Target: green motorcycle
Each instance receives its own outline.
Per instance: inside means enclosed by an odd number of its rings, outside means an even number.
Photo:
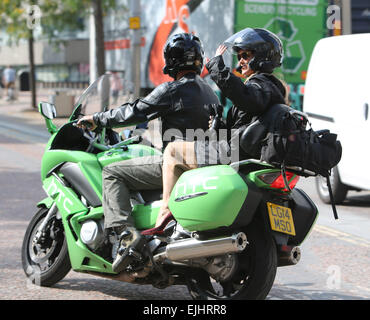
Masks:
[[[39,110],[51,135],[42,158],[41,177],[47,197],[36,205],[38,210],[30,222],[24,237],[22,249],[22,264],[27,277],[39,286],[51,286],[65,277],[70,270],[137,284],[149,284],[162,289],[172,285],[187,285],[192,299],[265,299],[274,283],[277,267],[297,264],[301,254],[298,246],[305,240],[319,215],[316,206],[302,190],[295,188],[299,175],[295,168],[289,168],[283,175],[280,169],[253,159],[227,165],[216,165],[188,171],[181,176],[172,192],[169,205],[175,219],[167,225],[162,234],[145,236],[146,242],[142,256],[136,257],[124,271],[118,274],[112,271],[112,263],[115,257],[118,240],[117,235],[104,236],[104,213],[102,207],[102,168],[108,164],[138,157],[162,154],[159,150],[140,142],[140,136],[135,136],[122,140],[118,133],[110,129],[92,132],[78,128],[74,125],[83,114],[101,110],[109,104],[109,78],[103,76],[88,87],[77,102],[68,122],[59,128],[54,125],[55,109],[51,103],[40,103]],[[138,230],[153,229],[161,203],[161,189],[131,193],[135,225]]]

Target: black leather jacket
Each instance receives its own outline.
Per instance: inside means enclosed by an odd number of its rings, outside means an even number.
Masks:
[[[93,118],[98,127],[107,127],[111,128],[135,125],[161,117],[162,131],[163,147],[167,146],[169,134],[168,129],[175,129],[170,131],[171,140],[192,140],[193,136],[187,139],[186,134],[186,129],[200,129],[207,130],[210,112],[208,107],[212,104],[219,104],[218,98],[208,84],[195,73],[188,73],[178,80],[164,83],[155,88],[149,95],[142,99],[138,99],[133,103],[127,103],[118,108],[103,112],[95,113]],[[165,140],[163,137],[166,131]]]
[[[284,85],[274,75],[265,73],[257,73],[253,75],[244,83],[225,66],[222,55],[215,57],[208,62],[206,66],[212,79],[217,85],[225,96],[233,102],[233,105],[228,112],[225,126],[230,134],[232,129],[238,129],[233,135],[229,135],[228,139],[231,149],[238,148],[241,135],[245,129],[270,107],[275,104],[284,104],[286,91]],[[240,153],[239,159],[250,157],[244,153],[242,149],[239,149]]]

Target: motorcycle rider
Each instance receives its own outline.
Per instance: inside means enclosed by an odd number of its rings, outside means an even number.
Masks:
[[[206,141],[184,142],[173,142],[168,145],[164,153],[163,172],[163,200],[160,213],[169,212],[168,203],[171,192],[178,178],[184,171],[212,164],[224,164],[250,158],[239,146],[240,137],[248,126],[271,106],[278,103],[285,103],[285,85],[272,74],[273,70],[281,65],[283,57],[283,48],[280,39],[273,33],[265,29],[255,28],[246,28],[227,39],[217,50],[215,56],[206,65],[212,79],[220,89],[223,94],[233,102],[233,107],[228,111],[225,127],[228,133],[227,140],[220,140],[213,143]],[[222,54],[226,51],[227,46],[231,46],[239,61],[239,70],[246,79],[244,83],[225,66]]]
[[[185,33],[176,34],[169,38],[164,48],[165,65],[163,72],[173,78],[173,81],[164,83],[155,88],[149,95],[142,99],[138,99],[133,103],[127,103],[118,108],[82,117],[76,125],[84,129],[83,121],[88,121],[91,125],[90,130],[100,127],[120,127],[133,125],[146,122],[160,117],[162,124],[162,132],[163,150],[167,144],[170,136],[172,141],[186,139],[186,129],[200,129],[207,130],[208,126],[209,113],[208,104],[219,104],[218,98],[208,84],[199,76],[203,67],[204,54],[201,42],[197,36]],[[140,232],[135,229],[133,219],[131,215],[130,190],[136,191],[162,188],[162,156],[148,156],[111,164],[103,168],[103,207],[105,219],[105,233],[109,235],[109,230],[113,230],[119,237],[120,241],[115,259],[113,263],[113,271],[120,272],[126,268],[132,260],[132,255],[140,251],[145,241]],[[158,217],[156,227],[164,222],[168,221],[169,215]]]

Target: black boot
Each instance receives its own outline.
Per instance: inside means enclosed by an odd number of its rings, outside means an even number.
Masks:
[[[98,255],[104,259],[108,261],[112,261],[112,244],[109,238],[113,232],[113,229],[111,228],[107,228],[109,229],[104,229],[103,238],[102,240],[95,251],[94,252]]]
[[[145,239],[142,237],[141,233],[134,228],[135,227],[127,226],[122,229],[124,230],[119,232],[119,240],[120,242],[117,250],[117,254],[115,259],[112,265],[112,270],[118,273],[122,271],[134,260],[141,260],[141,251],[145,243]]]

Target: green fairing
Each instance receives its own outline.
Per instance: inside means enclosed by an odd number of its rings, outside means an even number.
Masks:
[[[140,204],[133,207],[132,215],[134,219],[136,228],[141,230],[146,229],[152,228],[155,226],[156,220],[162,201],[160,200],[152,203],[148,205],[144,205]]]
[[[50,208],[54,201],[51,197],[48,197],[44,199],[37,204],[37,207],[41,207],[44,206],[46,208]]]
[[[82,225],[82,222],[91,219],[96,219],[98,220],[103,217],[103,213],[102,206],[91,210],[88,214],[84,213],[76,214],[70,219],[70,223],[78,238],[71,238],[71,235],[67,236],[69,253],[72,267],[75,271],[90,271],[108,273],[113,273],[111,263],[105,260],[99,256],[90,251],[86,245],[81,241],[80,237],[80,233]]]
[[[81,222],[90,219],[101,219],[103,216],[103,211],[101,207],[91,209],[89,213],[87,208],[82,204],[73,190],[65,186],[54,176],[50,176],[44,180],[44,189],[47,193],[56,203],[59,211],[62,217],[69,253],[72,268],[77,271],[92,271],[109,273],[113,273],[110,263],[106,261],[89,250],[85,244],[80,239]]]
[[[49,172],[58,165],[64,162],[83,163],[84,167],[96,168],[97,171],[100,167],[96,155],[80,151],[61,150],[57,149],[58,150],[48,150],[44,155],[42,160],[41,169],[41,177],[43,181]],[[92,169],[87,169],[85,170],[89,171]]]
[[[67,162],[77,163],[85,176],[96,193],[100,200],[102,200],[102,168],[107,165],[116,162],[142,156],[159,155],[162,153],[154,148],[142,145],[132,145],[128,146],[126,151],[122,148],[112,149],[108,151],[102,152],[96,155],[80,151],[60,150],[50,150],[50,146],[54,137],[52,137],[47,144],[41,167],[41,177],[44,183],[44,188],[49,196],[37,205],[44,205],[49,208],[54,201],[56,201],[58,209],[62,216],[69,252],[72,268],[76,271],[92,271],[108,273],[113,273],[111,264],[89,250],[79,237],[82,222],[89,219],[100,220],[103,216],[103,207],[93,208],[89,211],[81,202],[73,190],[62,185],[55,176],[46,177],[52,172],[55,167],[62,163]],[[133,215],[137,228],[142,229],[154,227],[161,201],[149,205],[138,205],[133,208]],[[73,233],[70,228],[72,226]]]
[[[102,167],[104,167],[112,163],[120,161],[139,157],[148,156],[161,155],[162,153],[158,150],[148,146],[142,145],[136,145],[135,144],[127,146],[127,150],[120,148],[110,150],[98,154],[98,160]]]
[[[102,199],[102,167],[112,163],[142,156],[160,155],[161,152],[153,148],[142,145],[129,145],[127,152],[122,149],[113,149],[109,151],[103,152],[96,155],[80,151],[58,150],[48,150],[43,156],[41,170],[41,176],[42,180],[46,178],[47,174],[54,168],[61,163],[68,162],[78,163],[81,170],[89,181],[89,182],[100,199]]]
[[[225,165],[217,165],[191,170],[186,172],[181,176],[171,194],[169,203],[169,207],[175,218],[182,226],[190,231],[200,231],[214,229],[220,227],[229,226],[233,223],[241,208],[245,200],[248,193],[248,187],[241,177],[232,167]]]
[[[78,197],[72,189],[67,187],[62,184],[60,179],[59,179],[53,175],[43,180],[43,187],[46,193],[56,202],[58,209],[62,216],[67,218],[71,215],[84,211],[85,213],[88,210],[81,202]]]

